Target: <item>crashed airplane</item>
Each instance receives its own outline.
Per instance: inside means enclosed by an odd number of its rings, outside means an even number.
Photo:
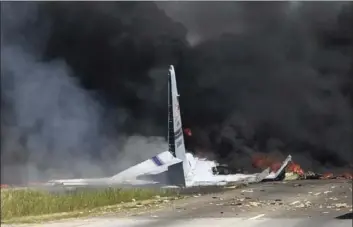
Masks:
[[[168,151],[163,152],[155,156],[150,159],[131,167],[111,177],[84,179],[70,179],[52,180],[46,183],[52,186],[71,186],[69,187],[102,186],[158,186],[162,187],[169,186],[188,187],[214,185],[223,185],[235,182],[258,182],[266,180],[283,180],[286,166],[291,162],[291,156],[288,156],[283,162],[280,168],[274,172],[267,168],[262,173],[248,174],[221,174],[216,168],[220,166],[216,162],[196,157],[192,154],[186,152],[179,103],[179,94],[177,88],[176,77],[173,65],[169,66],[168,83],[168,141],[169,147]]]

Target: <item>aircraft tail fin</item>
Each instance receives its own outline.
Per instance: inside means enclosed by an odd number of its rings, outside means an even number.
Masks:
[[[168,135],[169,151],[177,158],[183,161],[183,168],[185,179],[189,173],[190,169],[190,165],[188,161],[187,161],[185,144],[184,139],[182,124],[181,117],[179,102],[179,94],[177,88],[176,78],[175,71],[172,64],[169,68],[168,94]]]

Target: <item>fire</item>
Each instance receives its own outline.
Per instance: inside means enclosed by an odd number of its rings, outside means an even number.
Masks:
[[[269,165],[268,166],[268,161],[265,155],[259,154],[256,155],[255,154],[252,160],[252,166],[255,168],[259,168],[264,169],[268,167]]]
[[[319,178],[324,179],[330,179],[334,178],[334,177],[333,173],[325,173]]]
[[[270,167],[271,171],[275,172],[280,169],[281,165],[281,162],[276,161],[273,157],[270,157],[266,155],[262,154],[256,154],[252,159],[252,166],[255,168],[265,169],[269,167]]]
[[[271,171],[275,172],[279,170],[281,166],[282,165],[280,161],[275,160],[274,158],[264,154],[255,154],[252,160],[252,166],[256,168],[259,168],[264,169],[270,167]],[[292,162],[288,164],[287,170],[288,172],[292,172],[302,176],[304,175],[304,172],[300,165],[293,162]]]
[[[301,176],[304,175],[304,172],[300,165],[293,162],[292,162],[287,166],[287,170],[288,172],[292,172],[297,174]]]
[[[187,136],[192,136],[192,132],[190,128],[186,128],[185,127],[184,132]]]
[[[353,179],[353,177],[352,173],[346,172],[342,174],[342,177],[346,179]]]
[[[353,178],[353,173],[349,171],[343,173],[339,175],[335,175],[332,173],[317,174],[313,173],[314,174],[314,178],[311,176],[310,171],[306,173],[304,171],[300,165],[292,161],[291,161],[286,168],[286,172],[290,172],[296,174],[300,176],[300,178],[308,179],[345,179],[352,180]],[[272,170],[271,171],[275,172],[279,170],[281,166],[281,162],[275,159],[275,157],[270,157],[269,155],[261,153],[256,153],[252,158],[252,165],[254,168],[258,168],[263,169],[269,168]]]
[[[281,168],[281,163],[279,162],[275,162],[277,163],[274,163],[270,166],[271,170],[271,171],[276,172]]]
[[[343,173],[339,175],[335,175],[332,173],[325,173],[319,178],[322,179],[346,179],[350,180],[353,179],[353,177],[352,173],[346,172]]]

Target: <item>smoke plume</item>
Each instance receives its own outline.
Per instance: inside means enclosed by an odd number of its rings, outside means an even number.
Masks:
[[[351,4],[339,3],[292,3],[288,2],[268,3],[209,2],[205,3],[189,2],[180,2],[168,3],[159,3],[174,19],[181,21],[190,31],[188,39],[194,45],[186,58],[187,65],[177,71],[180,76],[182,94],[181,101],[189,124],[194,128],[194,135],[201,137],[194,141],[195,149],[216,151],[218,156],[235,164],[242,165],[244,155],[259,152],[291,154],[308,168],[347,166],[352,159],[353,114],[352,109],[352,88],[353,8]]]
[[[129,115],[129,110],[122,105],[107,112],[100,102],[100,97],[91,90],[83,88],[78,77],[80,73],[75,71],[68,56],[48,56],[55,54],[57,50],[50,52],[50,42],[56,42],[54,33],[60,28],[55,22],[65,26],[64,22],[55,20],[54,16],[57,10],[54,5],[38,3],[2,3],[1,81],[2,89],[2,116],[1,121],[3,181],[13,183],[44,180],[55,177],[87,177],[102,176],[115,173],[167,149],[165,141],[161,138],[150,136],[140,136],[132,132],[124,131],[121,125],[130,117],[132,121],[134,117]],[[70,31],[64,30],[64,34],[71,36]],[[143,97],[143,92],[140,88],[137,92]],[[84,54],[85,49],[79,50],[78,54]],[[103,77],[104,68],[100,68],[101,73]],[[83,72],[87,77],[90,73]],[[70,7],[65,9],[76,10]],[[159,75],[157,71],[153,75]]]
[[[165,141],[167,122],[166,72],[168,65],[175,64],[184,125],[193,129],[193,138],[187,138],[188,148],[197,153],[210,153],[214,157],[238,166],[255,152],[290,154],[300,159],[307,168],[348,166],[352,156],[353,38],[353,5],[349,3],[333,2],[298,3],[284,2],[269,3],[243,2],[45,2],[1,2],[1,130],[2,180],[17,180],[22,176],[38,179],[48,178],[55,174],[82,176],[111,174],[166,149]]]

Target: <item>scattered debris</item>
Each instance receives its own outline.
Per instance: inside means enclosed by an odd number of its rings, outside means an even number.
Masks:
[[[322,179],[333,179],[334,177],[333,173],[325,173],[319,178]]]
[[[248,189],[250,190],[243,190],[240,192],[245,193],[252,193],[253,191],[253,189]]]
[[[344,173],[343,173],[341,177],[345,179],[353,179],[353,174],[351,173],[346,172]]]
[[[346,208],[350,207],[346,204],[348,203],[337,203],[333,205],[337,208]]]
[[[250,220],[254,220],[262,217],[266,215],[265,214],[261,214],[254,217],[248,219]]]
[[[304,174],[304,178],[307,179],[319,179],[320,176],[317,174],[311,171],[308,171]]]
[[[234,189],[238,187],[235,185],[231,186],[223,187],[226,189]]]
[[[326,173],[322,174],[311,172],[313,171],[308,171],[304,173],[303,169],[297,164],[292,161],[287,167],[286,170],[285,179],[283,180],[290,180],[309,179],[353,179],[353,173],[347,172],[345,172],[339,175],[335,175],[332,173]]]
[[[254,206],[257,207],[261,204],[258,202],[249,202],[250,206]]]
[[[287,181],[293,180],[297,180],[301,177],[297,174],[292,172],[287,172],[286,171],[284,180]]]
[[[295,201],[293,202],[289,205],[294,205],[298,203],[300,203],[300,201]]]
[[[309,201],[306,201],[305,204],[306,207],[309,207],[313,204]]]
[[[294,207],[298,208],[304,208],[306,206],[302,203],[301,203],[298,205]]]

